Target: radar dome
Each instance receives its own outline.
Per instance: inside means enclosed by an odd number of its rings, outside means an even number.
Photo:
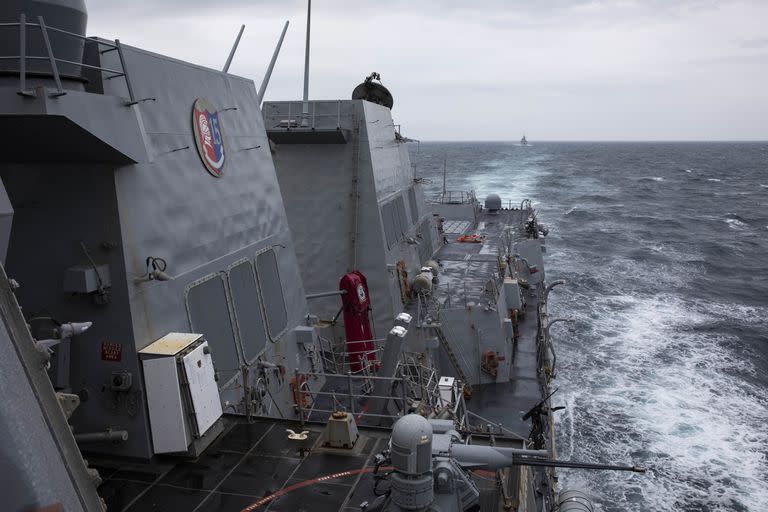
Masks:
[[[433,433],[432,427],[428,420],[417,414],[409,414],[399,419],[393,427],[391,437],[392,450],[391,455],[392,463],[395,469],[403,473],[417,475],[431,470],[431,449]]]
[[[496,194],[489,194],[485,200],[485,209],[492,211],[500,210],[502,207],[502,202],[500,196]]]

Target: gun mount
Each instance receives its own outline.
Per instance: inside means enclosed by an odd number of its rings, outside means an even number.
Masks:
[[[415,414],[409,414],[398,420],[393,427],[389,449],[376,456],[376,473],[384,465],[391,466],[391,471],[379,477],[379,481],[389,479],[390,488],[372,502],[361,507],[368,512],[398,512],[407,511],[454,512],[476,510],[479,505],[480,493],[471,476],[471,472],[481,470],[493,471],[516,466],[539,466],[628,471],[644,473],[644,467],[595,464],[570,461],[553,461],[548,458],[548,452],[544,450],[468,444],[458,431],[453,429],[450,421],[440,420],[429,420]]]

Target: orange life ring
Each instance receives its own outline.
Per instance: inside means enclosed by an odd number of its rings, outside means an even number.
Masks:
[[[293,393],[294,403],[297,407],[301,401],[301,408],[308,408],[310,405],[310,396],[308,391],[308,384],[304,375],[300,375],[298,386],[297,385],[296,376],[292,377],[290,383]]]

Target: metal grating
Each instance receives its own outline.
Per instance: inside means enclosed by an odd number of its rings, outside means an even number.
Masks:
[[[443,231],[448,234],[460,234],[464,233],[468,230],[470,226],[470,222],[466,221],[446,220],[443,225]]]

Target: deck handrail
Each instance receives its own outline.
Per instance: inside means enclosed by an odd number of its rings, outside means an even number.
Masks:
[[[309,112],[304,112],[304,101],[277,101],[264,103],[263,112],[264,120],[277,118],[277,123],[272,122],[266,129],[284,129],[288,131],[296,129],[310,130],[321,129],[341,129],[341,118],[351,116],[346,112],[342,113],[342,106],[343,100],[315,100],[307,102]],[[322,113],[324,106],[328,106],[327,113]],[[320,113],[318,113],[318,106],[321,106]]]
[[[56,97],[65,95],[66,93],[62,86],[58,63],[69,64],[110,74],[104,78],[108,80],[119,77],[124,78],[129,97],[129,101],[125,105],[130,106],[138,103],[134,94],[120,41],[116,39],[114,43],[85,36],[55,27],[47,26],[42,16],[37,17],[38,23],[27,22],[26,13],[21,13],[19,22],[10,22],[0,23],[0,28],[18,28],[20,55],[0,55],[0,60],[19,60],[20,87],[19,94],[26,96],[34,96],[34,93],[28,90],[26,85],[28,72],[27,67],[28,61],[48,61],[57,90],[52,96]],[[49,32],[55,32],[84,41],[96,44],[98,48],[105,46],[107,50],[100,51],[101,54],[117,50],[122,70],[118,70],[55,57],[53,48],[50,41]],[[28,55],[26,50],[27,42],[27,31],[29,27],[40,29],[43,44],[46,51],[44,56]]]

